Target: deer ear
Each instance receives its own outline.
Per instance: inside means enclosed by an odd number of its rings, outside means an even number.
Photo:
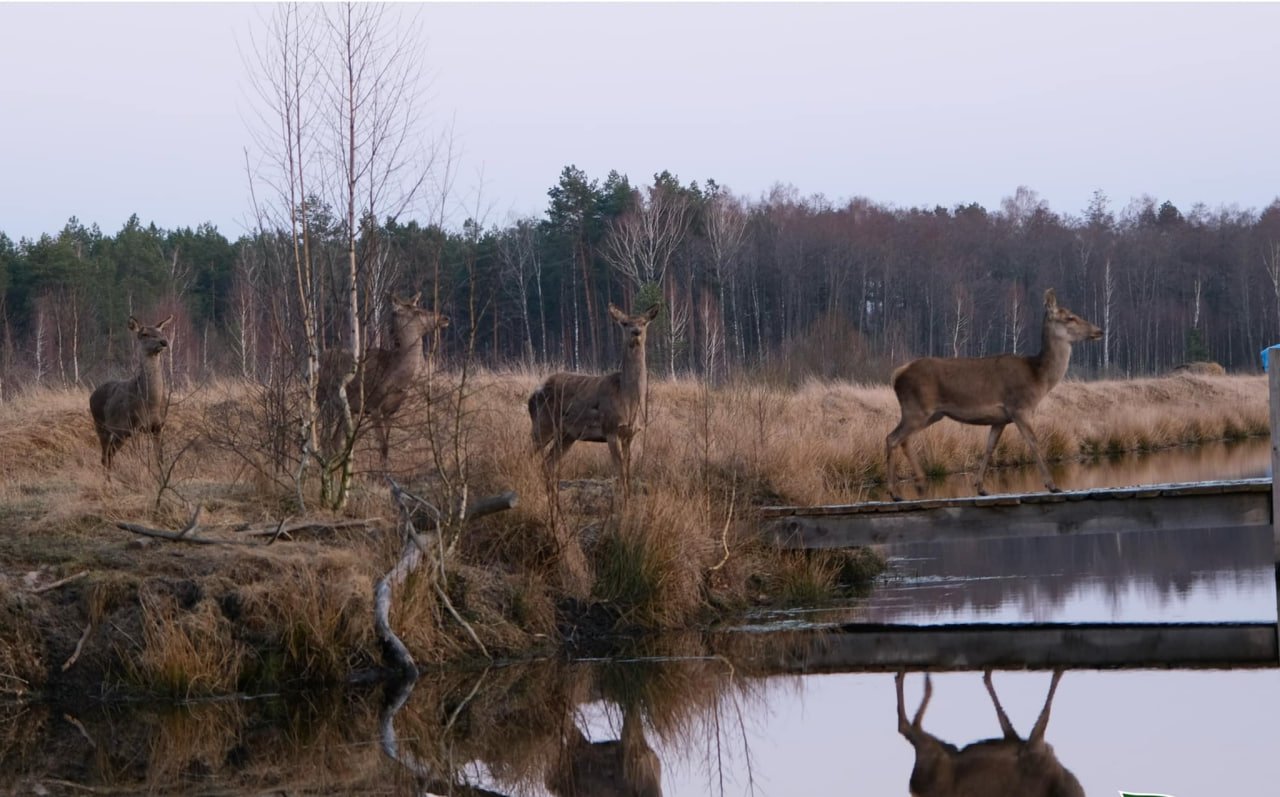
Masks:
[[[127,326],[129,330],[135,332],[139,330],[142,326],[140,322],[134,317],[130,316],[128,320]]]
[[[650,323],[657,317],[661,310],[661,303],[653,305],[644,314]]]
[[[1051,288],[1046,290],[1044,295],[1045,307],[1048,309],[1053,309],[1057,307],[1056,295],[1055,294],[1054,289]]]
[[[171,314],[160,322],[154,326],[158,329],[163,329],[167,325],[171,323],[173,319],[173,315]]]
[[[623,312],[612,303],[610,301],[608,308],[610,314],[612,318],[620,323],[626,320],[627,315]]]
[[[412,297],[407,300],[407,303],[414,306],[417,306],[422,296],[422,292],[418,290]]]

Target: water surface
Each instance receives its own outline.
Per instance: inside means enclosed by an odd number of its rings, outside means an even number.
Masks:
[[[245,793],[539,795],[906,795],[916,756],[899,729],[895,672],[846,672],[822,675],[779,674],[767,664],[840,624],[1276,622],[1276,593],[1270,534],[1256,529],[1206,529],[904,545],[886,548],[890,568],[869,599],[833,609],[764,612],[723,632],[647,640],[607,661],[546,661],[426,674],[414,687],[400,711],[389,712],[383,688],[176,705],[130,706],[0,704],[0,792],[20,794],[145,793],[238,794]],[[1123,790],[1191,797],[1277,793],[1273,754],[1279,740],[1280,668],[1252,666],[1229,669],[1076,669],[1061,675],[1045,735],[1057,758],[1090,795],[1114,795]],[[980,671],[935,672],[922,730],[958,747],[1002,733]],[[1017,669],[993,673],[993,687],[1016,732],[1026,738],[1045,704],[1052,673]],[[1258,475],[1255,446],[1212,451],[1202,466],[1222,479]],[[1209,478],[1176,457],[1173,468],[1151,470],[1150,483]],[[923,696],[924,674],[906,674],[902,710],[913,716]],[[1133,469],[1099,477],[1101,484],[1135,483]]]

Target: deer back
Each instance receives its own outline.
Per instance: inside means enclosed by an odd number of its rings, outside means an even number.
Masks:
[[[530,412],[536,427],[558,428],[564,435],[583,440],[603,440],[601,397],[602,390],[611,375],[594,375],[560,372],[550,376],[530,399]]]
[[[1039,380],[1035,365],[1031,358],[1014,355],[998,355],[984,358],[919,358],[899,368],[892,376],[892,386],[900,401],[909,402],[929,414],[950,409],[969,408],[1003,407],[1033,409],[1048,392],[1048,386]]]

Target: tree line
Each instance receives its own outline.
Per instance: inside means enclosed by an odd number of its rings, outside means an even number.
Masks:
[[[918,355],[964,356],[1037,351],[1042,291],[1053,286],[1060,301],[1106,329],[1106,340],[1075,351],[1075,374],[1154,375],[1184,361],[1215,360],[1232,370],[1257,370],[1259,349],[1280,339],[1280,199],[1261,211],[1198,204],[1187,210],[1144,196],[1117,210],[1100,191],[1080,216],[1055,212],[1031,190],[1021,188],[994,210],[977,205],[899,209],[859,197],[838,203],[779,185],[758,200],[741,197],[713,181],[684,183],[666,171],[639,187],[615,171],[599,180],[569,165],[550,189],[544,215],[487,225],[470,218],[457,228],[435,221],[357,218],[313,196],[294,209],[306,215],[307,259],[319,283],[334,286],[315,307],[322,348],[340,346],[351,337],[341,286],[356,285],[363,345],[385,344],[385,295],[419,291],[453,320],[440,343],[440,360],[597,370],[616,366],[621,343],[606,310],[609,301],[632,308],[663,307],[651,335],[651,370],[659,374],[692,374],[720,380],[742,376],[794,382],[809,376],[883,381],[895,365]],[[72,219],[59,231],[14,241],[0,230],[0,387],[6,395],[29,385],[92,385],[132,366],[126,319],[174,314],[173,374],[189,381],[224,374],[256,379],[297,365],[299,301],[292,250],[299,236],[287,226],[266,226],[232,239],[210,224],[168,230],[133,217],[112,235]]]

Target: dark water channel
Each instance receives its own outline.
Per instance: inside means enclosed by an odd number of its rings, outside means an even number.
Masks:
[[[761,613],[722,633],[657,640],[609,661],[553,661],[429,674],[418,682],[399,713],[388,715],[381,686],[335,694],[220,701],[179,706],[0,706],[0,792],[20,794],[195,794],[744,795],[906,795],[917,751],[899,731],[896,673],[884,667],[797,676],[806,647],[823,628],[851,622],[918,625],[1032,623],[1275,623],[1276,595],[1270,534],[1234,528],[1185,531],[901,546],[885,551],[891,567],[869,599],[846,607]],[[1017,792],[1035,796],[1033,782],[1073,777],[1089,795],[1117,795],[1121,790],[1189,797],[1280,793],[1280,779],[1272,757],[1279,741],[1280,671],[1275,665],[1179,670],[1148,663],[1139,668],[1067,669],[1056,686],[1044,738],[1052,749],[1020,758],[1033,776],[991,763],[990,776],[1006,784],[1024,778]],[[1001,736],[1001,724],[980,669],[936,672],[921,730],[956,747]],[[1163,470],[1148,457],[1137,471],[1079,472],[1078,477],[1116,485],[1264,475],[1270,453],[1266,444],[1203,450],[1198,471],[1193,451],[1168,456]],[[1049,670],[996,670],[991,685],[1014,730],[1025,740],[1041,714],[1053,679]],[[925,676],[913,671],[904,678],[901,708],[910,719],[922,700]]]

